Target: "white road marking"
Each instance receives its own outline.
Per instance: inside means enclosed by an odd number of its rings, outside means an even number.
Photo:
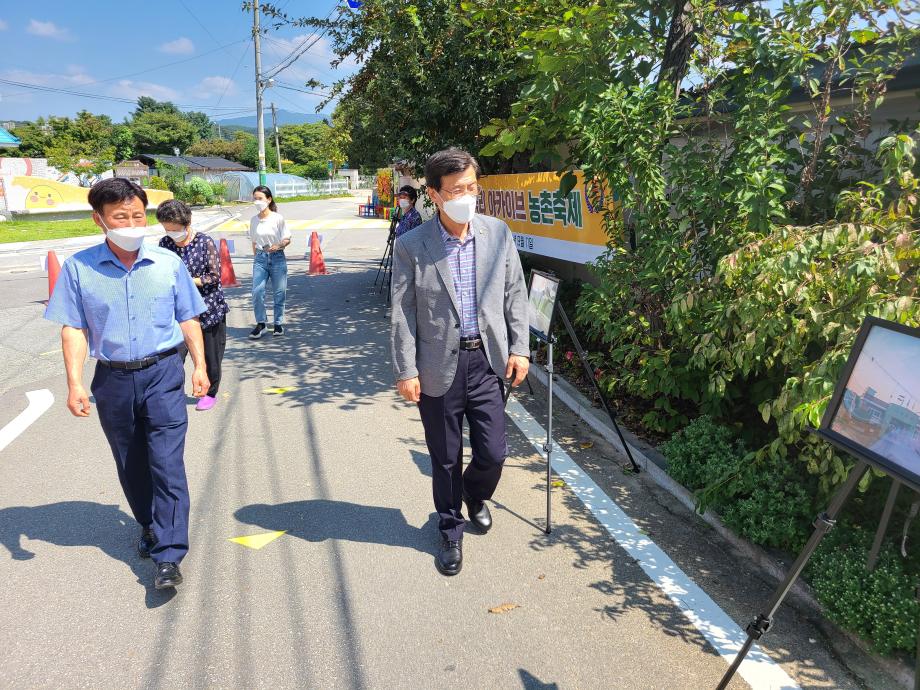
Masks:
[[[48,389],[26,392],[29,406],[2,429],[0,429],[0,452],[4,449],[51,407],[54,401],[54,396]]]
[[[670,559],[664,551],[648,538],[620,507],[587,475],[564,450],[553,443],[553,468],[619,545],[634,558],[642,569],[705,637],[725,661],[730,664],[746,639],[746,635],[724,611]],[[756,690],[798,690],[798,686],[777,663],[755,645],[739,669],[739,674]],[[545,430],[526,410],[519,402],[512,398],[507,403],[507,414],[544,459]]]

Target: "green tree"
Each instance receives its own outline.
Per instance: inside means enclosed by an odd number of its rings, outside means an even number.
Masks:
[[[361,12],[342,12],[330,21],[307,19],[295,21],[294,25],[321,27],[329,31],[339,60],[351,56],[361,59],[361,67],[354,75],[330,86],[332,95],[340,97],[340,116],[351,141],[340,140],[350,164],[358,166],[404,158],[419,167],[432,152],[453,144],[476,152],[487,142],[480,129],[493,118],[506,116],[520,89],[517,53],[513,50],[517,34],[509,32],[486,33],[475,31],[464,10],[453,0],[382,0],[364,5]],[[486,169],[496,165],[510,171],[513,163],[500,160],[496,163],[485,160]],[[555,5],[547,1],[542,11],[555,14]],[[497,14],[504,11],[501,4],[495,4]]]
[[[320,149],[325,133],[330,127],[323,122],[311,123],[284,125],[279,127],[282,155],[297,164],[305,164],[315,161],[324,160]]]
[[[133,113],[133,118],[148,113],[157,113],[180,114],[182,113],[173,103],[166,101],[162,102],[148,96],[142,96],[138,98],[137,105]]]
[[[318,150],[320,160],[332,161],[334,171],[339,169],[347,159],[347,151],[351,141],[351,136],[348,123],[341,113],[337,112],[333,117],[333,123],[322,131],[322,137],[319,143]]]
[[[194,111],[184,113],[185,118],[194,126],[198,139],[208,139],[212,137],[213,124],[206,113]]]
[[[188,148],[187,154],[197,156],[205,156],[222,157],[233,161],[242,162],[243,151],[244,147],[244,140],[237,138],[233,140],[217,139],[204,139],[196,142]]]
[[[187,150],[197,139],[198,133],[194,125],[179,113],[153,110],[147,110],[134,117],[129,124],[134,140],[137,153],[151,153],[172,154],[174,148],[178,148],[181,152]]]
[[[240,157],[239,162],[257,171],[259,169],[258,160],[258,144],[256,136],[240,131],[234,133],[235,140],[242,142],[242,153]],[[277,171],[277,156],[274,147],[270,146],[268,140],[266,140],[266,168],[268,172]]]

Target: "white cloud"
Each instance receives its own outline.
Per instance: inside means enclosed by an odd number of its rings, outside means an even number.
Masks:
[[[0,18],[0,31],[9,29],[8,28],[8,23]]]
[[[71,65],[66,68],[66,73],[33,72],[28,70],[16,69],[3,70],[0,75],[4,79],[43,86],[62,87],[78,86],[96,82],[95,78],[86,73],[85,68],[75,65]]]
[[[31,19],[26,29],[28,33],[37,36],[59,40],[73,40],[69,30],[58,26],[52,22],[43,22],[35,19]]]
[[[238,91],[236,85],[230,78],[222,76],[210,76],[202,79],[194,88],[193,91],[195,98],[202,99],[219,98],[224,95],[229,96],[235,95]]]
[[[111,95],[134,100],[142,96],[148,96],[160,100],[175,101],[179,99],[179,93],[168,87],[163,85],[147,82],[139,82],[125,79],[118,82],[109,89],[109,94]]]
[[[181,37],[173,41],[165,43],[159,46],[158,51],[169,54],[182,55],[194,53],[195,48],[193,43],[189,38]]]

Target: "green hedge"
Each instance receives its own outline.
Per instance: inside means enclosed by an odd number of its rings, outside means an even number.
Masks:
[[[757,544],[785,549],[790,554],[799,551],[813,530],[812,521],[822,506],[815,505],[816,481],[801,481],[790,464],[775,464],[768,460],[754,463],[741,440],[730,429],[703,415],[674,435],[661,449],[667,459],[669,474],[687,488],[696,491],[702,506],[712,508],[733,531]],[[807,578],[830,619],[870,641],[878,652],[888,654],[895,651],[913,652],[916,648],[920,610],[914,594],[919,579],[911,570],[911,564],[889,543],[885,544],[876,569],[870,573],[866,567],[871,536],[868,531],[846,524],[831,531],[810,561]],[[857,500],[846,506],[849,515],[862,513]],[[731,491],[712,490],[727,483],[731,485]]]

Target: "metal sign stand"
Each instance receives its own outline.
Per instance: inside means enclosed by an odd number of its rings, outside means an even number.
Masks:
[[[553,393],[553,377],[554,373],[553,362],[554,345],[555,339],[552,335],[548,337],[547,344],[548,399],[547,420],[547,434],[546,441],[543,447],[546,454],[546,521],[545,534],[551,534],[551,518],[552,458]]]

